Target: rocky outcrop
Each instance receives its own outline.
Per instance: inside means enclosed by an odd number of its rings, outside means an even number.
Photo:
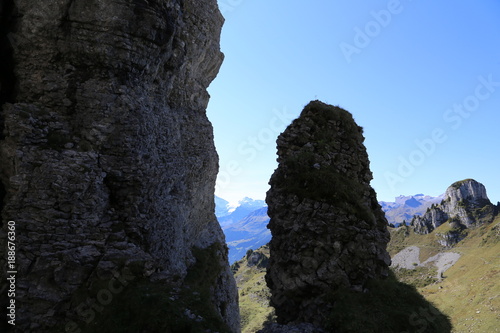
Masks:
[[[451,228],[450,233],[443,236],[440,242],[444,245],[449,246],[453,245],[460,241],[464,236],[463,229],[474,227],[480,224],[492,222],[497,208],[488,199],[484,185],[472,179],[465,180],[456,182],[449,187],[446,191],[442,202],[429,208],[425,214],[421,216],[414,216],[411,223],[417,233],[422,234],[426,234],[431,232],[444,223],[449,222]]]
[[[440,233],[436,233],[436,240],[441,246],[446,247],[452,247],[467,237],[468,234],[466,228],[460,225],[456,226],[453,226],[448,230],[444,232]]]
[[[448,215],[444,211],[440,209],[436,209],[436,206],[432,206],[432,207],[428,209],[424,215],[422,216],[415,215],[411,223],[414,227],[415,232],[422,234],[428,233],[435,229],[438,226],[442,224],[448,220]]]
[[[248,267],[267,268],[269,260],[269,259],[266,255],[259,251],[255,251],[249,250],[246,257]]]
[[[445,195],[445,200],[449,201],[451,207],[458,206],[461,201],[467,200],[468,203],[474,207],[481,207],[485,205],[485,203],[490,203],[484,185],[478,182],[473,179],[468,179],[460,181],[454,183],[446,190]]]
[[[224,237],[214,215],[214,187],[218,166],[211,125],[204,112],[209,98],[206,89],[217,73],[223,58],[219,48],[219,36],[223,20],[215,1],[173,0],[61,1],[9,0],[2,3],[2,75],[0,147],[1,163],[0,169],[2,205],[2,245],[6,237],[7,221],[16,221],[16,328],[21,332],[98,331],[90,328],[115,306],[122,290],[135,284],[159,284],[176,293],[175,297],[165,292],[162,298],[182,301],[178,294],[187,287],[186,276],[195,282],[196,274],[210,272],[204,279],[206,286],[199,303],[207,308],[234,333],[239,330],[239,320],[236,287],[228,266]],[[170,326],[168,317],[154,318],[154,322]],[[1,274],[2,288],[6,283],[4,268]],[[6,293],[2,292],[2,308],[5,309]],[[5,255],[2,251],[1,266],[6,268]],[[192,307],[189,314],[201,315]]]
[[[403,196],[403,195],[396,197],[394,202],[388,202],[380,201],[379,203],[381,206],[390,225],[396,227],[404,223],[407,225],[409,224],[414,215],[423,215],[429,207],[430,207],[434,204],[438,204],[443,200],[444,194],[437,197],[421,194],[415,194],[417,195]]]
[[[272,293],[271,304],[275,307],[278,323],[283,324],[306,322],[321,327],[331,314],[335,291],[342,287],[362,291],[367,281],[387,276],[390,258],[385,249],[389,239],[386,220],[370,183],[372,177],[361,128],[357,126],[350,113],[340,108],[315,101],[307,105],[300,115],[277,139],[279,165],[270,180],[271,187],[267,194],[270,220],[269,227],[272,233],[270,245],[271,256],[266,279]]]

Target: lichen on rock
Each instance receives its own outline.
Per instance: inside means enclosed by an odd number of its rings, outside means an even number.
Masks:
[[[387,276],[390,259],[386,249],[389,238],[387,222],[370,184],[372,177],[361,128],[355,122],[351,114],[342,109],[315,100],[305,107],[300,116],[278,137],[277,144],[279,165],[270,179],[271,187],[267,194],[272,239],[270,243],[271,257],[266,279],[272,293],[271,304],[275,307],[278,323],[283,324],[302,322],[311,323],[320,327],[331,312],[332,304],[330,297],[341,287],[362,291],[369,280]]]

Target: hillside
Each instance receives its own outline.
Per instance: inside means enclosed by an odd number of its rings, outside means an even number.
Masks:
[[[413,311],[403,302],[398,309],[407,314],[406,321],[392,322],[392,325],[410,325],[410,331],[421,332],[428,332],[436,329],[435,323],[446,326],[446,320],[433,314],[441,312],[449,317],[453,328],[452,332],[498,332],[498,322],[500,318],[500,230],[500,215],[485,220],[483,214],[479,223],[470,224],[468,228],[463,229],[463,236],[458,243],[443,243],[442,238],[452,232],[456,232],[456,222],[452,211],[448,211],[451,220],[442,223],[429,233],[419,235],[413,226],[404,226],[397,228],[389,228],[391,239],[388,245],[388,250],[393,260],[391,277],[386,281],[375,281],[371,288],[385,292],[369,297],[343,290],[337,295],[339,302],[336,309],[340,314],[336,321],[341,328],[340,332],[355,332],[363,329],[363,324],[374,323],[388,311],[394,311],[394,306],[388,307],[384,302],[393,302],[400,298],[409,299],[421,305],[417,306],[420,312]],[[238,284],[243,332],[255,332],[274,313],[268,304],[269,291],[264,282],[265,269],[248,262],[270,257],[267,246],[253,252],[249,251],[247,256],[232,266]],[[463,200],[457,207],[466,207],[465,216],[473,217],[474,207]],[[367,313],[365,308],[378,309],[377,314]],[[476,196],[470,195],[467,200],[474,203]],[[439,209],[439,204],[428,210]],[[388,333],[392,330],[385,328]]]
[[[399,281],[415,286],[420,294],[451,319],[454,333],[477,332],[498,332],[497,323],[500,318],[500,266],[500,215],[494,222],[471,231],[463,241],[453,248],[445,248],[438,243],[434,234],[419,235],[413,232],[409,226],[391,229],[391,240],[388,249],[392,257],[407,247],[415,246],[420,249],[418,260],[421,264],[441,253],[457,253],[461,258],[440,276],[434,263],[422,265],[413,269],[392,269]],[[243,333],[256,332],[273,314],[272,308],[268,305],[270,294],[264,280],[265,268],[254,264],[249,265],[249,258],[255,259],[262,255],[269,257],[269,247],[264,246],[232,265],[239,291],[241,316]],[[426,328],[428,324],[423,317],[413,317],[412,321],[417,329]],[[447,225],[441,225],[435,232],[446,232]]]
[[[264,322],[273,316],[273,310],[269,305],[270,293],[265,281],[266,268],[269,256],[269,247],[265,245],[254,251],[249,250],[246,256],[231,266],[238,286],[239,300],[241,315],[241,321],[242,333],[252,333],[262,328]]]
[[[498,332],[498,322],[500,318],[500,258],[500,215],[493,222],[468,231],[468,236],[451,249],[441,246],[437,241],[437,235],[447,232],[449,228],[449,223],[441,225],[431,234],[420,235],[413,232],[410,227],[402,227],[391,230],[391,240],[388,249],[392,257],[409,246],[417,246],[420,250],[419,261],[424,262],[434,256],[444,252],[458,253],[460,257],[456,263],[444,272],[441,279],[437,278],[435,266],[429,265],[418,267],[413,270],[396,270],[396,273],[401,280],[419,286],[418,290],[425,298],[433,303],[451,319],[455,332]]]
[[[496,332],[500,316],[500,286],[498,282],[500,278],[500,217],[498,213],[498,205],[494,206],[488,198],[484,185],[472,179],[466,179],[454,183],[447,189],[442,202],[432,206],[421,216],[415,216],[410,225],[391,230],[391,240],[388,249],[393,259],[393,268],[396,274],[401,280],[416,286],[425,297],[451,318],[455,332]]]
[[[337,294],[336,313],[332,314],[338,332],[359,332],[374,324],[387,332],[409,331],[414,332],[447,332],[446,318],[441,313],[448,317],[454,333],[477,332],[500,332],[497,327],[500,317],[500,220],[497,206],[490,204],[482,185],[472,180],[465,180],[452,184],[444,197],[439,197],[440,202],[431,204],[420,217],[424,221],[430,221],[435,228],[426,233],[418,233],[421,229],[410,225],[389,229],[391,236],[388,249],[393,261],[389,280],[370,282],[368,288],[374,291],[365,296],[345,289]],[[238,286],[243,333],[255,332],[275,314],[269,304],[270,293],[264,279],[266,272],[264,265],[269,257],[269,249],[265,246],[255,251],[248,251],[246,256],[232,266]],[[461,232],[458,242],[442,242],[451,234],[457,233],[459,228]],[[401,201],[419,206],[416,196],[400,197]],[[441,215],[432,212],[439,210],[446,212],[446,220],[437,220]],[[405,300],[395,307],[394,302]],[[391,324],[379,324],[384,321]]]
[[[392,272],[386,280],[375,280],[368,283],[364,293],[343,289],[335,293],[337,300],[336,304],[328,319],[332,329],[336,332],[403,332],[422,332],[422,328],[428,329],[424,332],[449,332],[451,326],[445,316],[422,296],[411,285],[399,282]],[[242,333],[254,333],[261,329],[266,323],[274,320],[274,310],[269,304],[270,292],[265,282],[266,266],[269,256],[269,247],[266,245],[255,251],[249,251],[243,259],[232,265],[233,272],[238,286]],[[421,311],[427,311],[432,318],[432,322],[422,324],[423,315]]]

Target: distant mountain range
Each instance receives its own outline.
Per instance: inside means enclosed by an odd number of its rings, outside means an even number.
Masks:
[[[255,200],[247,197],[241,200],[235,207],[229,205],[228,201],[215,196],[216,210],[216,216],[224,232],[229,250],[229,261],[231,264],[240,259],[251,249],[256,249],[269,242],[271,238],[271,234],[267,227],[269,220],[267,213],[267,206],[264,200]]]
[[[500,248],[500,203],[493,205],[487,197],[485,186],[471,179],[467,179],[452,184],[442,196],[434,197],[421,194],[397,197],[394,202],[379,202],[392,222],[406,220],[407,225],[397,228],[389,228],[391,239],[388,245],[388,249],[393,261],[391,269],[400,282],[410,285],[438,309],[449,316],[455,332],[498,332],[498,325],[500,285],[500,273],[498,269]],[[260,329],[272,311],[269,305],[270,292],[265,282],[266,266],[270,259],[269,247],[265,246],[248,252],[231,266],[238,286],[242,323],[242,332],[255,332]],[[422,317],[412,314],[408,316],[411,325],[415,324],[415,331],[432,332],[426,319],[436,321],[436,312],[426,305],[422,307],[428,313]],[[393,288],[386,288],[383,293],[394,292]],[[414,217],[407,218],[413,212],[418,214]],[[410,297],[405,291],[404,298]],[[426,316],[432,312],[431,318]],[[258,224],[252,224],[259,229]]]
[[[228,201],[217,196],[215,196],[215,214],[218,219],[221,217],[228,215],[231,207]]]
[[[217,196],[215,197],[216,211],[216,216],[226,236],[226,242],[229,248],[229,260],[231,264],[243,257],[249,249],[255,250],[270,241],[271,235],[267,227],[269,220],[267,213],[267,206],[264,200],[255,200],[247,197],[243,199],[235,206],[231,206],[228,201]],[[405,222],[409,224],[414,215],[422,216],[433,204],[440,204],[444,197],[444,194],[436,197],[422,194],[416,194],[408,196],[400,196],[396,197],[394,202],[387,202],[383,201],[379,202],[384,212],[389,223],[395,226],[398,226]]]
[[[234,206],[230,205],[228,201],[216,196],[215,198],[216,210],[216,216],[220,224],[223,228],[232,224],[238,222],[254,211],[267,206],[264,200],[256,200],[246,197],[238,202],[238,204]]]
[[[405,222],[409,223],[412,219],[414,215],[422,216],[427,210],[430,207],[434,204],[440,204],[444,197],[444,194],[436,197],[422,194],[416,194],[409,196],[403,196],[403,195],[396,197],[394,202],[389,202],[381,201],[379,202],[384,212],[389,223],[395,226],[398,226]]]
[[[268,243],[271,239],[271,233],[267,226],[269,219],[267,212],[267,207],[263,207],[251,213],[243,219],[224,228],[223,230],[226,236],[226,241],[229,248],[229,257],[230,263],[241,259],[249,249],[256,249]]]

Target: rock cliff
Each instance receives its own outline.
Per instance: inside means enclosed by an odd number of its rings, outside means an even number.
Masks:
[[[272,233],[270,245],[271,257],[266,279],[272,293],[271,304],[275,307],[278,323],[284,324],[305,322],[322,327],[331,313],[335,291],[342,287],[362,291],[367,281],[387,276],[390,259],[386,249],[389,238],[386,220],[370,183],[372,176],[361,127],[357,126],[350,113],[340,108],[315,101],[307,105],[298,118],[278,137],[277,144],[279,165],[270,180],[271,187],[267,194],[270,220],[269,227]]]
[[[422,234],[426,234],[431,232],[444,223],[449,222],[451,227],[450,233],[443,235],[442,245],[450,246],[459,241],[464,229],[474,227],[479,224],[491,222],[495,214],[496,208],[488,199],[484,185],[472,179],[465,180],[456,182],[449,187],[446,191],[442,202],[429,208],[423,216],[415,216],[411,222],[415,232]]]
[[[204,112],[209,98],[206,88],[217,74],[223,58],[219,48],[219,36],[223,20],[215,1],[173,0],[59,1],[10,0],[2,2],[0,152],[0,185],[2,234],[1,267],[5,267],[7,221],[16,221],[16,329],[20,332],[97,331],[116,308],[122,295],[129,295],[129,289],[141,286],[150,292],[137,297],[147,297],[154,289],[170,310],[151,321],[155,303],[140,306],[147,319],[135,314],[131,298],[124,301],[126,320],[139,316],[146,324],[139,331],[150,329],[153,322],[166,329],[174,317],[178,322],[195,318],[198,324],[209,330],[208,315],[232,332],[240,330],[236,287],[228,265],[224,237],[214,215],[214,187],[218,166],[211,125]],[[1,269],[1,284],[5,287],[5,269]],[[9,301],[2,290],[2,308]],[[201,273],[203,286],[194,283]],[[187,290],[200,297],[187,296]]]

